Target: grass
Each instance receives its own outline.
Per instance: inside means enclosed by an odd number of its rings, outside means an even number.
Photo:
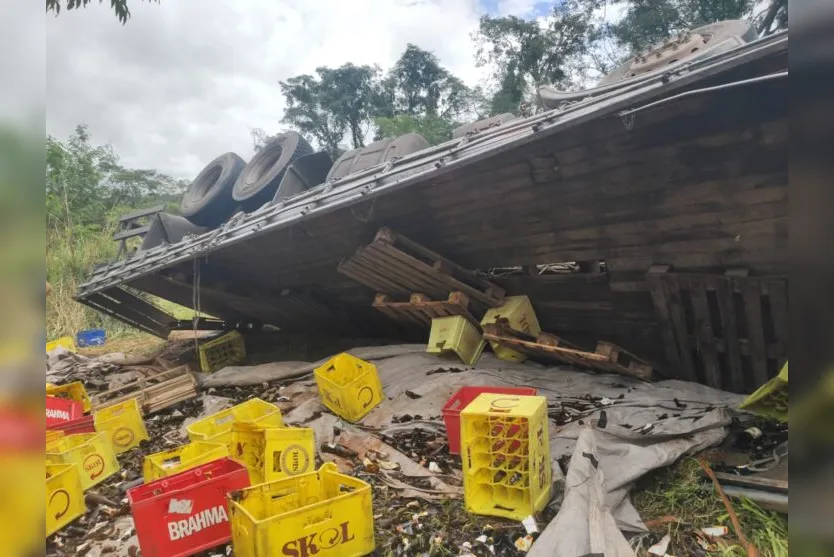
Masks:
[[[118,244],[111,239],[116,225],[109,225],[103,228],[94,227],[74,229],[72,235],[53,232],[48,235],[46,256],[47,280],[53,288],[46,302],[46,330],[47,340],[53,340],[66,335],[73,336],[79,331],[91,328],[102,328],[107,332],[108,342],[126,336],[134,339],[145,337],[149,339],[156,338],[139,331],[120,321],[106,316],[73,300],[78,287],[87,277],[96,264],[114,260],[117,254]],[[192,319],[193,313],[191,309],[151,296],[150,301],[177,319]]]
[[[671,515],[677,520],[662,526],[671,537],[670,554],[692,554],[695,541],[693,532],[700,528],[723,525],[730,529],[730,533],[721,541],[722,546],[709,554],[730,557],[743,557],[747,553],[733,533],[729,515],[711,483],[702,481],[700,466],[695,458],[685,458],[672,467],[661,470],[642,478],[633,496],[633,503],[645,522]],[[733,504],[744,534],[759,551],[762,557],[788,557],[788,536],[787,517],[776,512],[763,509],[748,499],[733,499]]]

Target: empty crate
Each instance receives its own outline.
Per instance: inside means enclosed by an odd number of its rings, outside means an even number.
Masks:
[[[229,365],[237,364],[244,360],[246,355],[245,348],[245,343],[242,335],[236,331],[232,331],[217,338],[204,343],[199,346],[199,352],[200,366],[202,371],[208,373],[215,371]]]
[[[291,427],[282,428],[276,427],[266,427],[249,423],[236,423],[233,427],[233,447],[232,458],[245,464],[253,484],[272,481],[313,471],[315,466],[315,442],[314,433],[311,428]]]
[[[139,404],[136,399],[130,399],[99,409],[94,412],[95,427],[97,431],[106,432],[110,437],[116,454],[120,454],[138,446],[140,442],[149,438],[143,419]]]
[[[336,414],[350,422],[357,422],[380,403],[384,395],[376,366],[346,353],[343,353],[331,359],[315,370],[315,377],[322,403]]]
[[[467,510],[473,513],[498,516],[519,520],[543,509],[549,500],[551,491],[551,468],[546,397],[499,394],[481,394],[461,412],[461,452],[463,467],[465,502]]]
[[[227,445],[209,442],[197,441],[170,450],[146,456],[143,463],[143,479],[147,483],[185,471],[203,464],[229,456]]]
[[[463,362],[470,365],[475,364],[483,351],[485,343],[478,328],[462,316],[447,316],[432,319],[432,323],[429,341],[427,347],[427,352],[437,354],[454,354]]]
[[[501,324],[510,329],[535,337],[541,332],[540,326],[529,298],[523,296],[513,296],[505,298],[505,302],[500,307],[488,309],[480,324]],[[499,359],[514,361],[522,361],[526,359],[524,354],[492,342],[491,344],[493,351]]]
[[[485,386],[466,386],[461,388],[454,394],[449,399],[444,405],[442,413],[446,429],[450,454],[460,454],[460,413],[470,403],[482,393],[492,393],[522,395],[536,395],[536,389],[526,387],[520,388]]]
[[[260,484],[230,495],[233,549],[236,557],[271,557],[275,555],[284,555],[328,557],[357,557],[371,554],[375,550],[371,486],[361,480],[339,473],[335,464],[326,463],[318,471],[268,483]]]
[[[241,464],[225,458],[131,489],[127,493],[141,551],[142,557],[187,557],[228,542],[231,536],[227,497],[229,492],[245,488],[250,484],[246,470]]]
[[[204,418],[186,427],[190,441],[208,441],[230,445],[232,441],[232,425],[237,422],[244,422],[281,427],[284,423],[279,407],[257,398],[253,398],[247,401]]]
[[[114,474],[120,469],[109,437],[103,433],[87,433],[66,436],[51,442],[46,448],[46,459],[49,464],[78,464],[82,486],[85,490],[101,482]]]

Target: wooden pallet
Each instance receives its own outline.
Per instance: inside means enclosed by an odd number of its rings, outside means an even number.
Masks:
[[[197,383],[188,366],[185,365],[131,382],[112,390],[95,395],[92,400],[93,408],[96,409],[132,399],[137,399],[143,414],[151,414],[197,395]]]
[[[656,315],[662,331],[667,359],[672,370],[677,370],[680,378],[739,393],[750,393],[776,375],[787,358],[788,322],[787,281],[783,278],[748,277],[744,270],[730,271],[722,275],[672,273],[668,266],[652,266],[647,277]]]
[[[494,325],[484,325],[484,339],[518,351],[533,359],[568,364],[601,372],[625,375],[648,381],[652,378],[653,367],[616,345],[603,341],[598,342],[595,352],[581,350],[557,336],[547,333],[540,333],[535,340],[526,339],[515,333]]]
[[[358,249],[354,255],[339,263],[338,272],[371,288],[377,292],[390,295],[397,299],[405,298],[416,292],[422,293],[434,300],[443,300],[452,292],[463,292],[479,310],[502,305],[504,298],[504,289],[480,277],[438,254],[410,240],[388,228],[381,228],[372,243]]]
[[[372,306],[390,318],[407,325],[417,326],[423,329],[430,329],[432,318],[461,315],[480,329],[479,321],[473,316],[469,309],[469,298],[461,292],[451,292],[446,300],[440,301],[434,301],[424,294],[418,293],[412,294],[408,302],[394,302],[388,294],[377,294]]]

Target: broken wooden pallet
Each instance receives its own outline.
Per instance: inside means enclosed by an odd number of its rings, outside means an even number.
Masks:
[[[480,329],[480,325],[478,321],[469,310],[469,298],[461,292],[451,292],[446,300],[440,301],[431,300],[427,295],[420,293],[413,293],[407,302],[394,302],[388,294],[377,293],[372,306],[390,318],[407,325],[411,325],[430,330],[432,318],[459,315],[464,317],[473,324]]]
[[[750,393],[776,375],[787,358],[788,330],[788,285],[786,277],[752,277],[743,269],[728,270],[724,275],[673,272],[669,265],[653,265],[646,277],[662,333],[671,375],[738,393]]]
[[[414,292],[420,292],[434,300],[444,299],[452,292],[463,292],[478,309],[501,306],[504,299],[504,289],[480,277],[438,254],[388,228],[383,228],[378,231],[373,242],[357,249],[354,255],[339,263],[338,272],[379,292],[398,298],[404,298]]]
[[[94,396],[92,401],[94,410],[99,408],[136,398],[143,414],[151,414],[197,395],[197,383],[188,366],[179,366],[179,367],[131,382],[119,387]]]
[[[483,338],[523,353],[529,357],[546,361],[564,363],[603,372],[625,375],[644,380],[650,380],[653,370],[651,366],[620,347],[611,343],[603,341],[598,342],[595,352],[590,352],[579,349],[555,335],[547,333],[540,333],[535,340],[525,340],[522,336],[496,325],[485,325]]]

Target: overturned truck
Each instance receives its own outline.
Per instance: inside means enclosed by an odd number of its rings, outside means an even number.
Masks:
[[[284,330],[426,340],[425,322],[397,318],[391,310],[381,311],[380,300],[405,302],[413,292],[435,302],[454,290],[464,294],[477,314],[506,296],[523,293],[532,300],[541,328],[581,348],[605,339],[648,362],[657,373],[739,392],[749,391],[776,374],[787,355],[787,32],[757,38],[748,22],[732,21],[694,29],[636,56],[588,91],[568,92],[539,88],[540,113],[524,118],[502,115],[457,129],[451,140],[433,147],[415,134],[384,140],[332,160],[294,133],[283,134],[246,162],[232,152],[217,158],[197,177],[182,201],[182,217],[148,210],[126,216],[116,238],[124,244],[119,259],[97,267],[79,288],[76,300],[162,338],[183,324],[148,301],[147,293],[217,317],[200,325],[221,327],[273,325]],[[131,252],[126,242],[141,236],[141,246]]]

